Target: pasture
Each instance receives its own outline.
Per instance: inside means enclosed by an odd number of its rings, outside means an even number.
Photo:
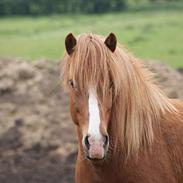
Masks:
[[[113,32],[117,35],[119,42],[123,44],[134,54],[138,57],[144,59],[150,59],[160,60],[165,63],[166,63],[175,68],[183,67],[183,36],[182,32],[183,28],[183,11],[170,9],[165,9],[161,10],[141,11],[135,11],[120,13],[116,13],[96,15],[57,15],[45,17],[16,17],[0,18],[0,57],[16,57],[25,59],[34,60],[45,58],[54,60],[58,60],[63,55],[64,49],[64,39],[67,33],[72,32],[76,35],[85,32],[92,32],[98,34],[107,35],[111,32]]]

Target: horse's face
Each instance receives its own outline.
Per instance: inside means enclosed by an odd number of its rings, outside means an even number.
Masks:
[[[70,90],[70,109],[72,118],[74,122],[78,128],[78,134],[81,147],[84,151],[87,158],[91,160],[100,160],[105,158],[108,150],[109,142],[108,128],[110,121],[111,111],[112,107],[113,89],[109,79],[108,83],[108,87],[104,93],[101,92],[102,83],[98,84],[89,85],[85,89],[85,91],[82,91],[77,87],[79,84],[71,78],[69,78],[68,83]],[[77,44],[75,39],[72,35],[68,35],[66,39],[66,49],[69,54],[71,54],[73,46],[72,43]]]
[[[86,95],[83,95],[76,91],[72,87],[71,91],[70,100],[70,105],[71,115],[74,122],[78,127],[79,128],[80,138],[87,158],[92,159],[103,159],[105,156],[107,152],[109,143],[109,137],[107,131],[108,126],[110,119],[111,110],[112,104],[112,88],[109,88],[109,90],[106,94],[102,101],[101,101],[97,92],[93,87],[88,90]]]

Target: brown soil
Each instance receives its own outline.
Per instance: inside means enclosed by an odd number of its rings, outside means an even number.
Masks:
[[[59,77],[59,65],[46,61],[41,61],[35,64],[32,64],[18,60],[0,60],[0,183],[69,183],[73,182],[74,172],[74,166],[77,152],[76,143],[76,136],[74,126],[69,116],[68,97],[64,92]],[[149,62],[147,65],[153,72],[157,73],[156,77],[157,77],[161,84],[162,89],[171,97],[176,98],[183,98],[183,75],[181,74],[182,70],[177,71],[173,70],[162,64]]]

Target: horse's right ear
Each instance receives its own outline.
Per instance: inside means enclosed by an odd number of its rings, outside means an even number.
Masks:
[[[74,48],[77,42],[76,38],[74,37],[72,33],[70,33],[66,36],[65,41],[65,47],[68,54],[71,55],[74,50]]]

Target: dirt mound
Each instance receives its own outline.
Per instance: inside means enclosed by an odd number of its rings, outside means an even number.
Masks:
[[[181,70],[183,69],[178,69],[178,71],[174,70],[167,66],[161,63],[159,63],[155,61],[148,61],[147,64],[148,68],[155,74],[155,79],[156,79],[158,83],[157,83],[162,90],[171,98],[178,98],[183,99],[183,75],[181,74]]]
[[[76,151],[75,131],[69,116],[68,99],[61,86],[59,76],[59,68],[58,64],[53,64],[43,61],[36,64],[31,64],[17,60],[1,60],[0,63],[0,143],[0,183],[11,182],[23,183],[32,182],[32,183],[39,182],[51,182],[55,183],[60,182],[72,182],[73,174],[73,164],[74,160],[70,158],[70,154]]]
[[[177,71],[183,75],[183,68],[178,68]]]
[[[41,61],[35,64],[32,64],[18,60],[0,60],[0,183],[36,183],[64,183],[73,182],[74,170],[74,165],[76,154],[76,137],[74,127],[69,116],[68,97],[64,92],[59,77],[59,68],[58,64],[53,63],[46,61]],[[162,88],[170,97],[177,98],[183,98],[183,76],[180,72],[173,70],[162,64],[149,62],[148,66],[153,72],[157,73],[156,76],[161,84]]]

